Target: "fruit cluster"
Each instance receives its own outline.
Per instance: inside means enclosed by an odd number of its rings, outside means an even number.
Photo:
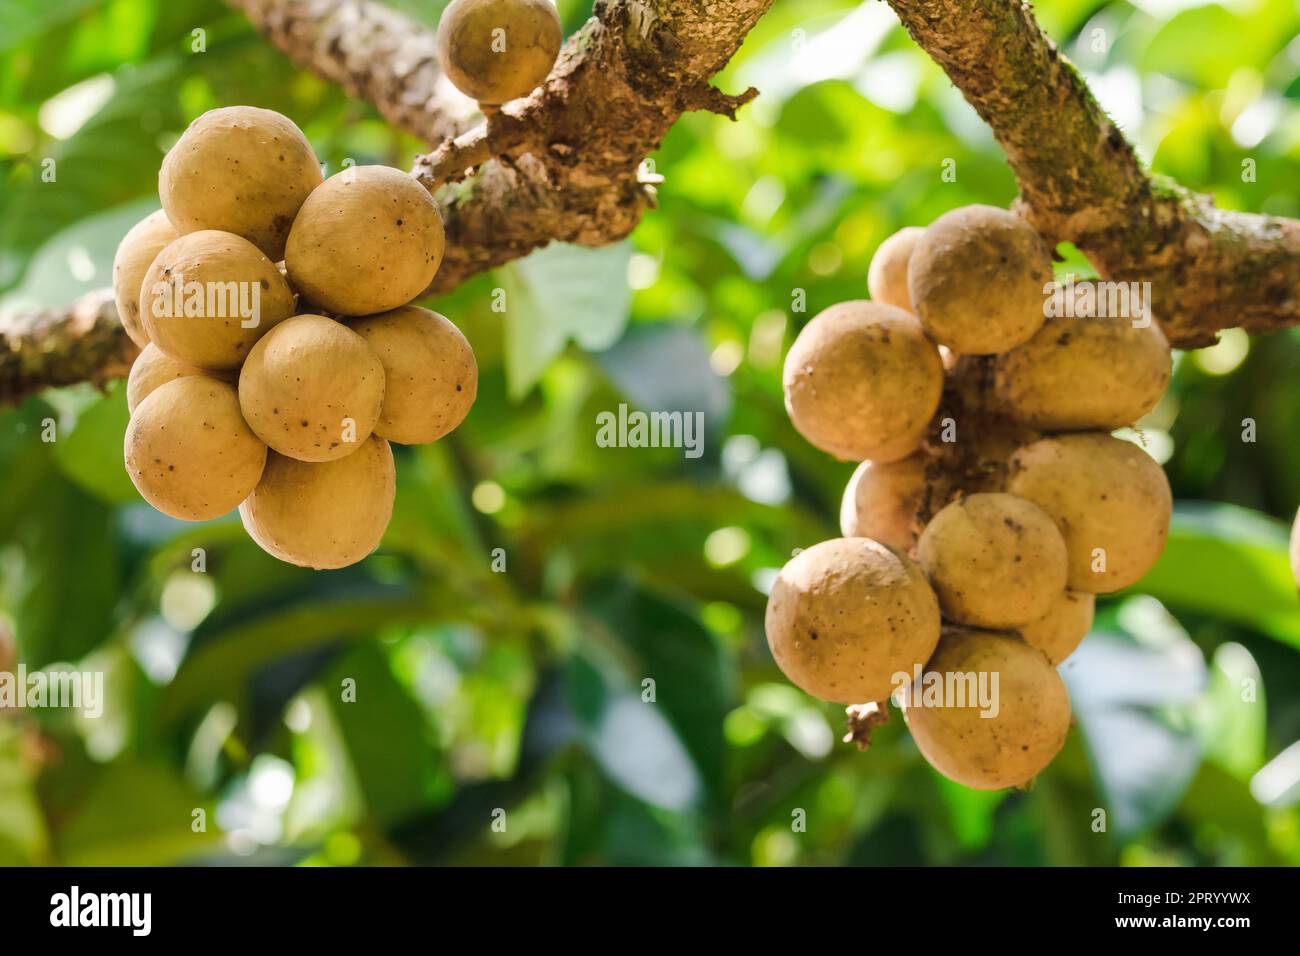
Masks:
[[[840,538],[818,544],[796,555],[779,574],[767,606],[766,630],[775,660],[790,680],[810,694],[839,703],[883,702],[895,690],[919,750],[940,773],[972,788],[993,789],[1026,784],[1051,761],[1064,742],[1070,719],[1069,697],[1055,668],[1090,630],[1095,597],[1136,583],[1163,550],[1173,503],[1161,467],[1139,447],[1109,434],[1149,413],[1169,385],[1170,349],[1159,327],[1141,314],[1082,314],[1051,308],[1054,275],[1049,250],[1031,226],[1006,210],[976,205],[950,211],[925,229],[907,228],[883,242],[869,268],[871,300],[834,304],[804,326],[786,357],[783,381],[788,416],[807,441],[837,457],[862,462],[844,491]],[[959,687],[963,675],[995,675],[996,707],[945,698],[940,706],[922,706],[921,686]]]
[[[238,507],[246,531],[265,551],[286,562],[314,568],[338,568],[359,561],[377,546],[391,518],[396,482],[390,443],[432,443],[459,425],[476,399],[477,367],[468,340],[443,315],[409,304],[428,288],[443,258],[444,234],[439,209],[427,190],[407,173],[381,166],[353,166],[325,180],[308,139],[288,118],[268,110],[240,106],[213,110],[195,120],[165,157],[158,180],[162,208],[132,228],[118,247],[113,272],[118,311],[129,335],[141,348],[126,385],[131,418],[125,436],[125,469],[143,497],[161,512],[185,520],[207,520]]]

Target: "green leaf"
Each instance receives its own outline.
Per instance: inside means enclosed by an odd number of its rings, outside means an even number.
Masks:
[[[1145,597],[1130,599],[1119,617],[1132,635],[1094,631],[1060,668],[1071,697],[1072,710],[1084,734],[1109,817],[1109,829],[1125,838],[1154,827],[1172,813],[1201,763],[1204,749],[1194,721],[1207,675],[1200,651],[1156,601]]]
[[[70,431],[61,435],[54,445],[54,455],[64,473],[84,489],[109,504],[139,501],[139,496],[123,464],[123,441],[129,418],[125,395],[125,384],[119,381],[112,385],[108,394],[81,411]]]
[[[582,656],[572,658],[568,672],[571,708],[582,726],[584,744],[609,779],[643,803],[670,811],[684,811],[696,805],[702,795],[699,775],[689,754],[659,705],[645,700],[627,675],[621,673],[609,658],[599,653],[600,663]]]
[[[1182,502],[1176,507],[1165,553],[1136,587],[1172,608],[1202,612],[1216,618],[1248,626],[1300,649],[1300,607],[1287,553],[1287,529],[1283,523],[1262,514],[1232,505]]]
[[[333,710],[348,751],[356,779],[372,818],[383,826],[407,818],[430,803],[437,789],[441,759],[419,706],[394,675],[385,652],[372,641],[358,646],[339,658],[322,679],[323,693]],[[356,700],[343,701],[340,689],[342,679],[355,680]]]
[[[60,860],[71,866],[154,866],[180,863],[197,857],[212,848],[220,836],[211,807],[168,769],[154,764],[119,762],[108,767],[86,787],[85,793],[56,836]],[[195,809],[206,810],[206,832],[193,832],[192,824]]]
[[[86,10],[100,5],[100,0],[7,0],[0,8],[0,53],[5,53],[25,42],[75,17]]]
[[[1207,691],[1201,723],[1207,758],[1239,779],[1248,781],[1263,765],[1266,759],[1267,715],[1262,674],[1254,658],[1244,646],[1233,642],[1218,646],[1211,663],[1210,685]]]
[[[370,637],[391,624],[429,622],[447,612],[447,603],[434,594],[416,594],[405,588],[355,587],[346,589],[329,586],[330,576],[320,572],[315,577],[320,586],[286,607],[260,608],[218,629],[200,629],[201,642],[186,657],[171,684],[164,689],[159,706],[159,719],[166,723],[183,717],[219,698],[240,698],[246,693],[246,683],[256,670],[278,659],[340,640]]]
[[[45,861],[49,851],[45,820],[35,790],[35,774],[22,753],[24,735],[28,732],[18,720],[0,720],[0,866],[27,864]]]
[[[115,630],[114,611],[120,592],[120,556],[111,511],[61,476],[48,458],[43,458],[43,474],[36,490],[23,501],[24,511],[18,515],[13,540],[18,546],[17,561],[9,566],[13,571],[0,578],[0,598],[13,610],[16,640],[29,667],[39,667],[54,661],[75,661],[97,646]]]
[[[520,398],[534,386],[550,362],[561,353],[570,339],[589,352],[609,348],[621,335],[628,319],[631,296],[627,281],[627,268],[632,246],[625,242],[595,249],[556,242],[504,267],[498,273],[506,293],[506,367],[509,392],[513,398]]]
[[[1163,25],[1147,45],[1140,65],[1146,71],[1162,73],[1212,89],[1226,87],[1232,74],[1246,64],[1264,64],[1285,45],[1292,35],[1295,19],[1290,0],[1264,0],[1257,8],[1236,12],[1214,2],[1180,12]]]
[[[623,667],[633,687],[644,692],[646,679],[653,680],[655,703],[643,704],[635,697],[636,705],[662,710],[689,751],[696,771],[712,795],[721,792],[725,758],[723,720],[734,703],[732,689],[725,673],[724,660],[710,632],[686,610],[657,595],[636,588],[628,581],[619,581],[601,587],[587,603],[587,609],[601,619],[611,635],[634,656]]]
[[[44,243],[33,257],[21,284],[6,294],[0,302],[0,316],[24,309],[44,308],[64,304],[92,290],[112,285],[112,265],[118,244],[133,225],[159,207],[152,199],[127,204],[81,219]]]
[[[706,343],[696,330],[676,324],[660,323],[631,326],[616,344],[598,356],[597,360],[632,403],[643,410],[695,412],[703,412],[706,429],[713,438],[721,431],[731,407],[731,396],[727,380],[716,373],[711,367]]]

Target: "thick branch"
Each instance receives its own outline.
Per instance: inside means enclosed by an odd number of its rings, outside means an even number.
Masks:
[[[1216,331],[1236,325],[1256,333],[1300,322],[1300,304],[1293,291],[1300,286],[1300,222],[1215,209],[1212,200],[1147,173],[1120,131],[1104,113],[1077,72],[1039,27],[1028,5],[1018,0],[888,0],[915,41],[942,67],[994,133],[1020,183],[1020,210],[1047,238],[1073,241],[1107,279],[1151,282],[1153,308],[1174,345],[1193,347],[1212,344]]]
[[[447,231],[447,251],[431,292],[448,292],[472,275],[520,257],[553,240],[600,246],[628,235],[654,200],[655,177],[640,166],[683,112],[700,108],[730,116],[757,91],[730,97],[711,87],[708,80],[725,65],[773,0],[716,0],[707,6],[684,0],[597,0],[594,17],[567,42],[547,83],[530,97],[510,104],[473,129],[466,128],[463,96],[450,92],[435,62],[432,32],[369,0],[231,0],[259,30],[296,61],[371,101],[393,125],[441,145],[417,161],[415,173],[432,189],[451,183],[438,193]],[[125,373],[130,344],[121,330],[79,325],[73,310],[63,311],[68,326],[63,335],[25,338],[22,331],[38,320],[51,331],[60,325],[55,313],[21,318],[5,336],[10,362],[0,368],[0,404],[41,387]],[[94,354],[104,358],[104,368],[85,364]],[[66,355],[66,370],[55,360],[58,349]]]
[[[88,381],[99,384],[127,373],[137,351],[119,322],[111,290],[101,290],[86,295],[71,306],[44,310],[22,315],[0,326],[0,406],[14,403],[41,389]]]
[[[298,64],[341,86],[352,95],[371,103],[390,124],[432,144],[466,130],[475,111],[473,102],[456,91],[444,77],[435,57],[435,34],[396,11],[371,0],[228,0],[229,4],[243,11],[257,30]]]
[[[757,91],[729,97],[710,86],[708,80],[726,64],[772,0],[718,0],[708,5],[669,0],[597,0],[592,20],[568,40],[546,84],[530,97],[508,105],[488,119],[485,130],[474,131],[418,160],[414,171],[431,189],[462,177],[469,165],[481,165],[478,174],[468,185],[439,191],[448,233],[447,252],[432,291],[452,289],[469,276],[511,260],[553,240],[598,246],[626,236],[655,201],[654,178],[640,167],[683,112],[700,108],[730,116]]]

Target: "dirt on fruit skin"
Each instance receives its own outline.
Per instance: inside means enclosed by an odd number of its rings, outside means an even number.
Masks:
[[[921,753],[934,768],[953,781],[974,789],[993,790],[1026,785],[1053,760],[1064,744],[1071,720],[1069,696],[1062,679],[1042,654],[1013,634],[956,627],[946,628],[919,684],[910,688],[904,708],[905,720]],[[937,701],[925,695],[927,686],[943,688]]]
[[[445,243],[442,220],[436,202],[416,180],[399,170],[378,166],[356,166],[331,176],[308,197],[292,226],[285,251],[285,263],[289,282],[309,303],[340,316],[372,315],[403,306],[420,296],[431,283],[441,264]]]
[[[383,365],[364,338],[344,324],[326,316],[298,315],[280,324],[254,346],[239,375],[239,401],[245,420],[262,441],[278,453],[302,461],[320,462],[341,458],[355,452],[372,433],[381,415],[386,386]]]
[[[781,571],[769,597],[765,619],[766,634],[775,662],[792,682],[815,697],[846,704],[886,699],[896,686],[898,674],[909,675],[929,657],[938,639],[940,624],[938,602],[919,568],[910,558],[867,538],[838,538],[816,544],[793,557]]]
[[[342,568],[363,559],[378,546],[391,517],[395,497],[396,475],[391,449],[387,441],[371,435],[354,453],[339,459],[322,462],[302,462],[271,452],[261,481],[238,508],[246,531],[267,552],[286,562],[316,569]]]
[[[282,259],[290,225],[306,197],[323,181],[319,162],[308,140],[291,120],[277,112],[248,106],[231,106],[208,111],[193,122],[165,157],[159,175],[159,194],[168,218],[180,234],[209,229],[229,232],[247,239],[273,260]]]
[[[1007,493],[977,493],[957,499],[934,516],[921,535],[917,545],[917,557],[934,588],[946,620],[978,627],[1003,628],[1027,624],[1045,615],[1066,586],[1068,557],[1064,539],[1050,516],[1028,500]]]
[[[986,355],[1004,352],[1029,340],[1044,322],[1045,289],[1053,277],[1050,255],[1039,236],[1027,222],[1001,208],[972,204],[949,211],[930,225],[916,242],[909,259],[908,276],[909,294],[922,325],[933,339],[962,355]]]
[[[1069,557],[1068,587],[1090,593],[1110,593],[1137,582],[1156,561],[1164,548],[1172,513],[1172,496],[1168,480],[1161,466],[1138,446],[1098,431],[1049,436],[1017,450],[1011,459],[1006,490],[1033,501],[1053,518],[1064,537]]]
[[[195,521],[215,519],[235,509],[254,489],[262,475],[267,455],[266,446],[253,434],[241,415],[234,386],[202,374],[173,379],[155,388],[134,411],[125,433],[124,454],[127,471],[140,494],[159,511],[179,519]]]
[[[793,424],[810,443],[843,460],[890,462],[906,457],[919,447],[941,398],[944,377],[942,362],[936,347],[924,334],[913,316],[895,307],[866,300],[839,303],[822,311],[804,326],[786,356],[783,372],[783,388],[787,412]]]
[[[457,427],[468,413],[477,396],[478,371],[472,348],[460,330],[441,314],[415,306],[405,306],[392,311],[351,321],[348,325],[368,343],[383,365],[385,384],[383,404],[374,434],[401,444],[422,444],[436,441]]]

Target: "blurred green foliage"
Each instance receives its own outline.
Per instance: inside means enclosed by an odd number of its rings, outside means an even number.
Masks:
[[[839,493],[851,470],[810,448],[790,427],[781,404],[779,363],[799,325],[829,303],[864,296],[867,262],[883,237],[966,202],[1009,203],[1016,185],[986,129],[880,2],[778,0],[718,83],[763,91],[737,121],[688,114],[653,155],[661,201],[628,242],[602,250],[547,248],[432,303],[467,331],[482,370],[478,402],[463,428],[432,447],[398,449],[398,503],[382,550],[349,570],[316,574],[274,562],[247,539],[235,518],[183,526],[141,503],[122,470],[123,389],[50,392],[0,416],[0,619],[28,669],[65,664],[106,673],[106,710],[98,720],[47,709],[0,716],[0,863],[155,863],[236,860],[271,863],[828,864],[835,863],[1256,864],[1300,862],[1300,618],[1285,551],[1286,526],[1300,495],[1300,339],[1291,331],[1180,356],[1170,394],[1142,426],[1141,439],[1167,466],[1179,504],[1166,556],[1137,589],[1100,602],[1096,630],[1064,667],[1078,719],[1065,751],[1029,792],[982,794],[946,782],[924,765],[896,716],[865,755],[837,741],[843,714],[785,683],[762,638],[763,589],[792,550],[834,535]],[[372,109],[292,65],[217,0],[8,0],[0,14],[0,316],[106,285],[117,239],[155,204],[160,158],[191,118],[216,105],[247,103],[284,111],[304,128],[331,173],[347,158],[405,166],[422,145],[385,127]],[[1035,11],[1154,167],[1237,208],[1300,214],[1300,48],[1291,0],[1196,6],[1180,0],[1044,0]],[[597,447],[595,416],[623,404],[706,413],[705,453]],[[589,3],[560,0],[567,32],[588,16]],[[403,11],[434,25],[440,5],[402,1]],[[1064,248],[1062,272],[1087,268]],[[506,314],[492,311],[495,289],[506,289]]]

